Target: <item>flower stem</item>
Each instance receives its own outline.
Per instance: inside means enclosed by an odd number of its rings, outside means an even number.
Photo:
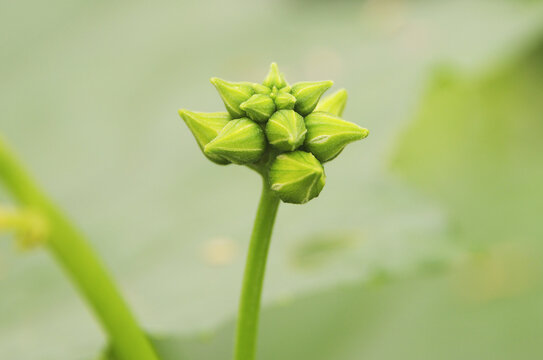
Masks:
[[[249,250],[245,269],[239,308],[237,326],[236,342],[234,360],[254,360],[256,355],[257,336],[260,307],[260,303],[268,251],[273,227],[279,203],[279,199],[270,189],[266,176],[263,176],[263,188],[250,242]]]
[[[138,325],[135,319],[103,265],[85,239],[69,221],[38,188],[0,138],[0,180],[20,204],[40,212],[48,222],[50,232],[46,243],[48,248],[69,275],[94,312],[106,332],[109,336],[114,356],[121,360],[159,360],[149,341]]]

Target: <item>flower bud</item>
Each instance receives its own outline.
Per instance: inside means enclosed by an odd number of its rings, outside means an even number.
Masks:
[[[242,82],[235,83],[216,78],[211,78],[211,82],[217,89],[224,103],[227,110],[233,118],[239,118],[245,116],[245,112],[239,107],[239,105],[249,99],[253,95],[255,91],[250,83]]]
[[[279,91],[275,98],[275,104],[278,110],[286,109],[289,110],[295,109],[294,108],[296,102],[296,98],[291,94],[287,92],[285,92]]]
[[[292,86],[287,85],[286,86],[280,89],[279,92],[282,93],[290,93],[292,88],[290,87]]]
[[[329,95],[319,102],[315,110],[316,111],[320,111],[329,113],[336,116],[342,116],[343,112],[345,108],[348,96],[346,89],[341,89],[333,94]]]
[[[252,83],[251,85],[256,94],[270,95],[271,89],[268,87],[258,83]]]
[[[194,136],[201,150],[203,151],[205,146],[214,139],[231,119],[230,115],[225,112],[208,113],[194,112],[186,110],[179,110],[180,115]],[[219,156],[211,155],[204,153],[207,158],[218,164],[225,165],[231,162]]]
[[[267,123],[265,130],[269,143],[278,149],[284,151],[293,151],[303,144],[307,131],[305,127],[304,120],[302,116],[292,110],[281,110],[274,113]]]
[[[321,164],[312,154],[302,151],[296,151],[294,152],[281,154],[275,159],[270,168],[269,175],[270,188],[278,195],[281,200],[287,203],[301,204],[305,203],[319,195],[325,184],[325,175],[324,170]]]
[[[257,122],[266,122],[275,111],[276,106],[273,100],[270,96],[266,95],[259,94],[255,94],[250,98],[246,101],[240,104],[240,109],[246,112],[247,116],[251,119]]]
[[[309,114],[314,110],[317,105],[319,100],[323,93],[327,90],[333,85],[333,81],[322,81],[318,82],[301,82],[293,85],[291,90],[291,94],[294,95],[297,100],[294,108],[300,115],[305,116]]]
[[[254,122],[246,118],[231,120],[221,131],[216,138],[207,144],[204,148],[204,152],[208,155],[218,156],[234,163],[241,164],[253,163],[259,160],[262,156],[266,148],[266,139],[262,128]]]
[[[286,86],[287,86],[287,84],[283,74],[279,72],[279,71],[278,67],[276,63],[272,63],[268,74],[266,78],[262,84],[270,88],[274,86],[278,89],[280,89]]]
[[[355,124],[341,119],[331,114],[324,112],[313,112],[305,118],[305,124],[307,129],[307,133],[305,141],[305,147],[319,159],[322,163],[333,159],[341,152],[346,145],[354,141],[362,139],[368,136],[369,132],[366,128],[362,128]]]

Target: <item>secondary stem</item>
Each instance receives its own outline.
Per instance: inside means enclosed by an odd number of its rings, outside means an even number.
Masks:
[[[159,360],[149,341],[140,328],[132,314],[103,265],[85,239],[39,189],[19,163],[15,157],[7,148],[0,138],[0,179],[18,202],[23,206],[30,207],[40,212],[48,220],[50,233],[47,239],[47,246],[57,260],[62,265],[91,307],[109,336],[113,351],[116,357],[123,360]]]
[[[279,203],[279,198],[270,190],[267,178],[263,175],[263,188],[250,242],[242,287],[237,324],[236,344],[234,360],[254,360],[256,355],[257,337],[261,295],[269,246],[273,227]]]

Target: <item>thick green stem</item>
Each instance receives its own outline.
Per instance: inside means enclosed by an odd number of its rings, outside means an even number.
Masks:
[[[279,199],[269,188],[268,180],[264,176],[262,193],[251,237],[245,270],[239,307],[237,326],[235,354],[234,356],[235,360],[251,360],[255,359],[256,353],[257,337],[261,295],[262,291],[268,251],[273,227],[279,203]]]
[[[50,232],[47,241],[47,246],[54,256],[66,271],[89,304],[109,337],[115,357],[122,360],[159,360],[149,341],[138,325],[134,317],[116,287],[107,271],[85,239],[39,189],[22,167],[17,160],[0,139],[0,179],[14,197],[21,205],[37,210],[45,217],[48,222]]]

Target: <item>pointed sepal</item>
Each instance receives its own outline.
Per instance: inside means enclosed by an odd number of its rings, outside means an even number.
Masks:
[[[278,89],[280,89],[288,85],[285,79],[283,74],[279,71],[278,66],[275,62],[270,65],[270,69],[268,74],[266,78],[262,84],[270,88],[274,86]]]
[[[271,89],[268,87],[264,85],[257,83],[252,83],[251,85],[256,94],[259,94],[268,95],[271,93]]]
[[[276,107],[274,101],[270,96],[261,94],[255,94],[246,101],[240,104],[240,109],[246,112],[247,116],[254,121],[259,122],[266,122],[271,116],[275,111]]]
[[[324,112],[313,112],[305,118],[305,124],[307,132],[304,144],[306,149],[310,151],[318,159],[322,162],[325,162],[333,159],[343,150],[346,145],[354,141],[363,139],[368,136],[369,132],[368,130],[331,114]]]
[[[305,127],[304,120],[302,116],[292,110],[281,110],[274,113],[267,123],[265,130],[267,138],[270,144],[281,151],[293,151],[303,144],[307,131]]]
[[[199,112],[195,112],[181,109],[179,113],[196,140],[201,150],[203,151],[205,146],[215,138],[231,119],[231,116],[225,112],[207,113]],[[204,151],[204,155],[210,160],[221,165],[225,165],[231,162],[219,156],[206,154]]]
[[[223,101],[228,112],[234,118],[244,117],[246,115],[244,111],[240,109],[239,105],[249,99],[253,95],[255,91],[250,83],[244,82],[230,82],[217,78],[211,78],[210,81],[215,86]]]
[[[344,89],[342,89],[326,97],[320,101],[315,109],[317,111],[327,112],[333,115],[341,117],[345,108],[348,97],[347,91]]]
[[[318,196],[325,185],[325,175],[324,170],[320,162],[310,153],[302,151],[296,151],[279,155],[272,164],[269,171],[269,179],[270,187],[278,196],[283,201],[287,203],[303,204]]]
[[[256,123],[246,118],[231,120],[221,131],[218,136],[204,147],[205,153],[210,156],[217,156],[228,160],[237,164],[245,164],[257,162],[262,156],[266,148],[266,139],[262,128]]]
[[[296,98],[291,94],[287,92],[285,92],[279,91],[279,92],[276,96],[274,101],[277,109],[280,110],[286,109],[287,110],[293,110],[296,102]]]
[[[324,93],[327,90],[333,85],[333,81],[321,81],[319,82],[303,82],[297,83],[292,86],[291,93],[297,100],[294,108],[300,115],[305,116],[309,114],[314,110],[318,103],[320,98]]]

